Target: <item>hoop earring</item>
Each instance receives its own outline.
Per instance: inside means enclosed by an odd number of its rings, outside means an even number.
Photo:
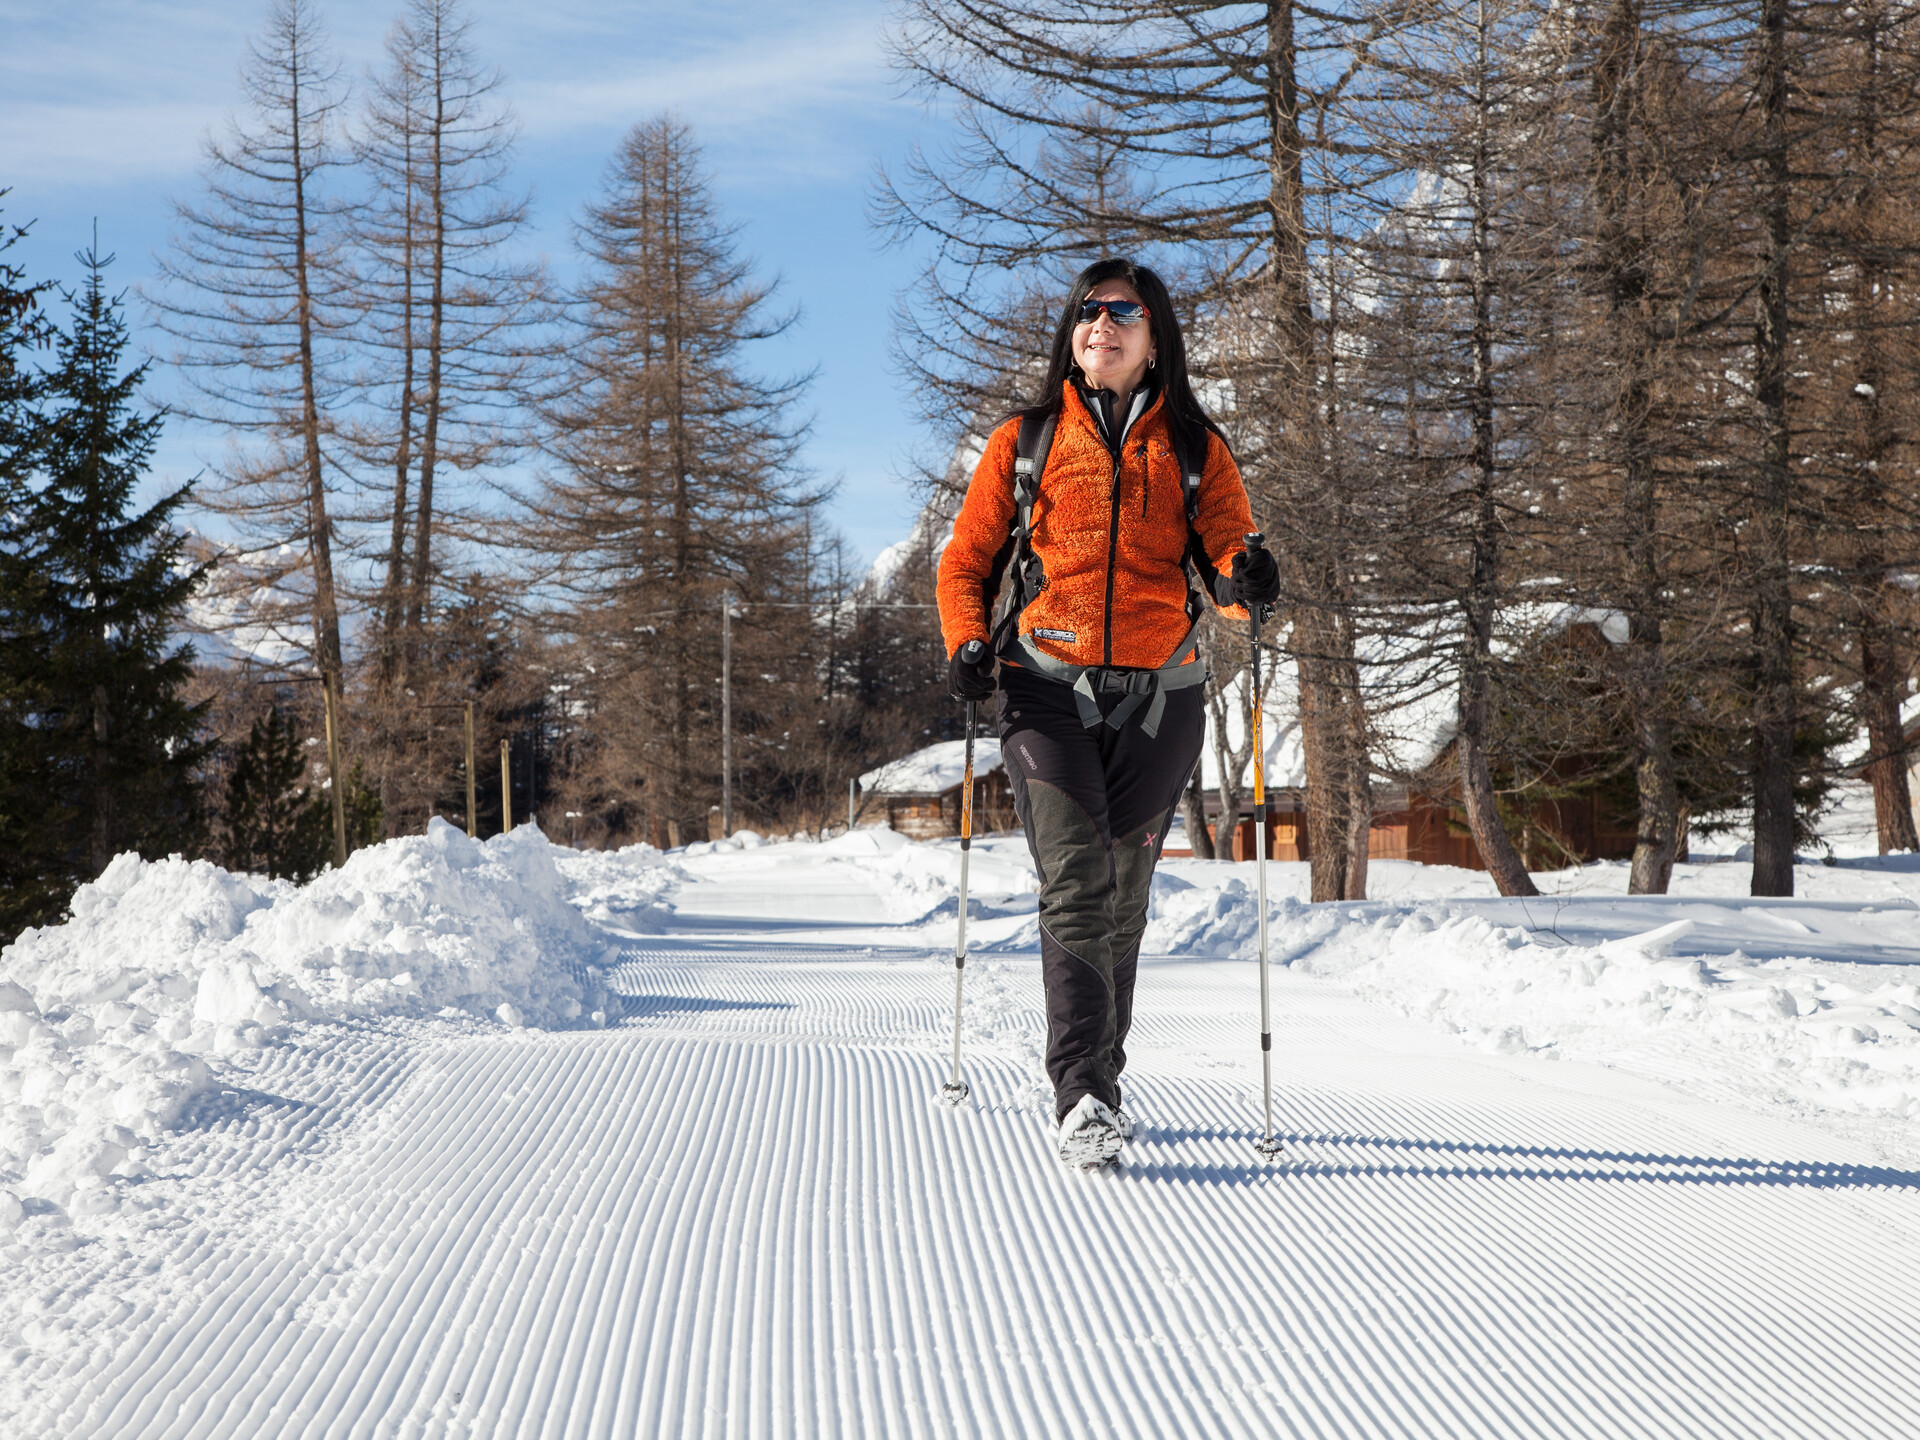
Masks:
[[[1157,356],[1149,356],[1148,367],[1149,370],[1154,369],[1157,362]]]

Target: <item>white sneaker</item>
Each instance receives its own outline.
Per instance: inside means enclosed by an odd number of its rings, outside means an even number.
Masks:
[[[1084,1169],[1096,1168],[1114,1159],[1124,1145],[1124,1137],[1113,1111],[1093,1095],[1085,1095],[1061,1122],[1058,1133],[1059,1155],[1062,1163]]]

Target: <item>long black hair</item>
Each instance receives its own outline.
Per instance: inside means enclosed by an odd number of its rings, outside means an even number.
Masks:
[[[1028,413],[1052,413],[1061,409],[1064,383],[1078,371],[1071,348],[1081,306],[1095,287],[1117,279],[1133,287],[1148,310],[1155,357],[1154,370],[1171,422],[1191,432],[1202,430],[1220,433],[1192,391],[1184,342],[1171,297],[1162,280],[1152,269],[1121,257],[1095,261],[1076,277],[1054,335],[1048,368],[1038,402]]]

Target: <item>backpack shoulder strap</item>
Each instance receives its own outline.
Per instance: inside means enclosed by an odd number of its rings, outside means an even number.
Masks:
[[[1014,485],[1018,516],[1016,522],[1022,529],[1030,527],[1031,509],[1037,497],[1058,419],[1057,412],[1039,412],[1031,410],[1022,414],[1016,446]]]
[[[1175,457],[1181,473],[1184,506],[1188,527],[1188,560],[1201,586],[1210,599],[1216,592],[1217,569],[1208,555],[1199,535],[1199,492],[1213,433],[1208,426],[1176,417],[1169,413],[1169,426]]]
[[[1199,489],[1208,452],[1210,433],[1205,427],[1169,415],[1173,451],[1182,476],[1184,506],[1190,529],[1197,528]]]
[[[1007,635],[1016,633],[1018,615],[1045,584],[1044,567],[1032,544],[1033,514],[1058,418],[1057,412],[1030,409],[1020,416],[1013,475],[1015,511],[1009,542],[1013,584],[1005,613],[995,631],[993,648],[997,651]],[[993,577],[994,589],[998,589],[999,573]]]

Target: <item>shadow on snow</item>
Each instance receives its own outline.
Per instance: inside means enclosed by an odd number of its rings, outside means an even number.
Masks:
[[[1739,1157],[1715,1157],[1283,1131],[1278,1136],[1285,1149],[1272,1163],[1251,1157],[1243,1163],[1149,1159],[1156,1145],[1187,1141],[1238,1142],[1251,1152],[1257,1137],[1249,1131],[1157,1125],[1143,1128],[1123,1169],[1127,1177],[1171,1183],[1245,1183],[1272,1175],[1429,1177],[1439,1179],[1524,1179],[1696,1185],[1920,1190],[1920,1173],[1890,1167],[1827,1161],[1776,1161]]]

